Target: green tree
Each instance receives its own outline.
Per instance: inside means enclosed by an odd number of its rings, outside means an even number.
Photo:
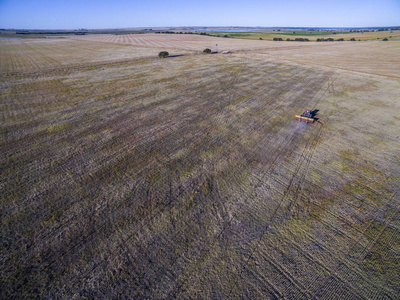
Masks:
[[[161,51],[160,53],[159,51],[158,57],[161,58],[165,58],[169,56],[169,53],[166,51]]]

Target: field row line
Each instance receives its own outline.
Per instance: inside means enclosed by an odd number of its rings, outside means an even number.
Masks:
[[[121,248],[122,250],[123,245],[127,244],[128,240],[129,240],[135,236],[136,234],[136,232],[130,236],[126,237],[119,245],[117,248]],[[167,207],[171,207],[171,203],[167,203],[169,204],[165,205],[163,209],[158,212],[155,212],[151,218],[153,219],[158,215],[163,213],[167,208]],[[100,265],[97,265],[89,272],[86,273],[89,274],[93,272],[95,268],[96,268]],[[111,255],[107,257],[107,261],[108,260],[114,255],[112,253]],[[113,252],[115,253],[114,250]]]
[[[260,242],[268,230],[272,225],[274,221],[277,216],[278,212],[287,196],[291,190],[293,182],[299,171],[302,165],[303,160],[301,158],[304,158],[307,152],[312,154],[314,152],[316,145],[314,142],[311,148],[310,144],[310,140],[305,146],[296,168],[293,173],[292,177],[286,189],[272,215],[269,222],[265,225],[263,230],[253,250],[252,249],[248,258],[242,266],[241,275],[244,271],[244,270],[249,263],[249,261],[253,258],[254,254],[260,246]],[[317,140],[319,136],[322,129],[322,125],[318,129],[318,134],[315,136],[311,135],[310,139]],[[228,298],[232,291],[232,288],[228,296]],[[310,159],[311,161],[312,156],[311,154]],[[306,162],[306,166],[309,164]]]
[[[284,153],[288,151],[288,147],[287,146],[295,135],[295,132],[293,132],[289,135],[289,139],[287,136],[285,145],[278,147],[278,148],[272,156],[274,157],[268,168],[268,170],[263,174],[268,174],[270,170],[274,167],[279,158],[279,157],[284,156]],[[217,237],[218,240],[222,234],[230,225],[237,214],[240,210],[244,203],[241,203],[232,216],[232,217],[227,224],[222,230],[221,232]],[[180,291],[183,287],[184,282],[183,284],[182,282],[177,288],[178,291],[176,291],[172,293],[170,293],[168,297],[169,299],[173,298],[177,296],[179,289]],[[272,116],[275,110],[271,109],[270,112],[270,116]],[[215,240],[212,244],[216,244]],[[233,291],[231,290],[229,294]],[[299,103],[298,106],[300,105]],[[250,198],[252,197],[247,197]]]

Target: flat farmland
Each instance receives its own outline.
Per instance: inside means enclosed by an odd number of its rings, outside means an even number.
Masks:
[[[160,50],[159,45],[134,46],[98,40],[107,36],[73,38],[63,46],[48,40],[0,41],[2,49],[16,42],[20,50],[7,54],[21,65],[2,62],[0,73],[1,165],[0,181],[1,217],[0,271],[1,298],[36,298],[231,299],[397,299],[400,291],[400,146],[400,127],[399,79],[389,72],[383,76],[344,70],[328,64],[321,66],[268,56],[254,45],[253,56],[245,46],[232,55],[197,55],[190,49],[172,50],[179,56],[162,59],[150,58],[146,49]],[[317,112],[318,123],[307,124],[294,121],[294,115],[307,108]],[[42,66],[53,50],[41,50],[48,41],[50,49],[60,47],[57,63]],[[89,54],[91,47],[105,51],[91,61]],[[75,61],[69,47],[82,44]],[[107,58],[109,53],[121,55],[117,60]],[[35,54],[38,66],[26,57]]]
[[[340,31],[335,32],[321,31],[306,31],[302,30],[288,31],[265,31],[261,30],[259,31],[243,31],[239,32],[225,31],[209,31],[206,33],[219,37],[226,36],[240,39],[257,40],[261,39],[266,40],[272,40],[275,38],[282,38],[284,41],[288,38],[292,39],[299,38],[306,38],[311,41],[315,41],[319,38],[332,38],[335,40],[342,38],[346,41],[348,41],[353,38],[358,41],[366,41],[381,40],[385,38],[391,41],[400,41],[400,30],[388,31],[356,32]]]
[[[324,66],[336,69],[342,69],[346,70],[400,78],[400,41],[394,41],[386,42],[380,41],[362,42],[297,42],[252,40],[225,38],[185,34],[142,34],[138,35],[93,35],[76,37],[76,39],[90,41],[102,42],[106,43],[131,45],[137,47],[154,47],[162,49],[171,49],[177,53],[184,51],[202,52],[205,48],[209,48],[215,51],[218,43],[218,50],[221,51],[225,50],[232,51],[240,56],[259,57],[276,60],[287,61],[308,65]]]
[[[277,60],[290,61],[306,65],[324,66],[332,68],[385,76],[396,78],[400,78],[400,42],[385,42],[381,41],[361,42],[326,42],[304,43],[287,42],[290,44],[297,44],[299,47],[290,47],[274,48],[259,49],[256,51],[249,51],[249,56],[254,57],[254,56]]]
[[[43,38],[39,39],[2,39],[0,42],[0,72],[4,73],[11,72],[36,71],[39,70],[80,65],[96,64],[113,61],[117,61],[150,57],[157,57],[159,50],[158,48],[146,47],[134,47],[129,45],[125,45],[83,40],[68,38]],[[179,55],[189,52],[180,50]],[[170,51],[172,56],[175,53]]]
[[[253,50],[257,49],[281,47],[283,45],[275,42],[256,40],[249,40],[228,38],[224,38],[208,36],[203,36],[195,34],[142,34],[120,35],[95,35],[79,36],[73,37],[73,39],[103,42],[118,44],[126,44],[141,47],[156,47],[168,49],[182,49],[196,51],[203,51],[206,47],[216,52],[216,44],[218,44],[218,51],[228,50],[232,51],[245,50]],[[287,43],[285,47],[296,46],[292,43]]]

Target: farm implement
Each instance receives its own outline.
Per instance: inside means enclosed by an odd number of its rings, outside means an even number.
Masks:
[[[305,110],[301,115],[297,114],[295,115],[295,119],[301,122],[312,123],[313,123],[317,120],[314,117],[314,113],[309,110]]]

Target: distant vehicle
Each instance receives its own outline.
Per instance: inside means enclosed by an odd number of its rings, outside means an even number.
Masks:
[[[314,123],[315,121],[315,120],[311,111],[312,110],[305,110],[301,115],[297,114],[295,115],[295,119],[301,122],[303,122],[303,121],[307,123]]]
[[[229,54],[231,52],[229,51],[221,51],[222,54]]]

